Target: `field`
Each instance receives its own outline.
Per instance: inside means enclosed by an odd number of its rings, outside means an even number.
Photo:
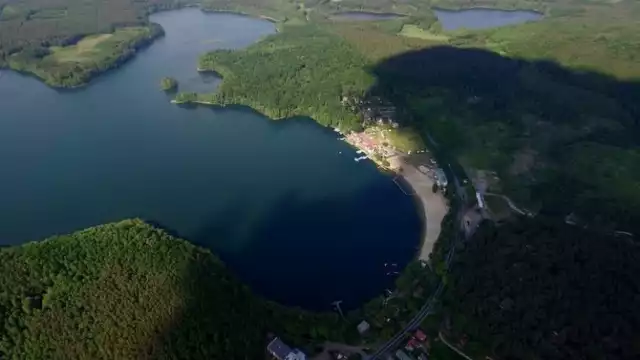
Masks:
[[[130,27],[118,29],[113,33],[109,34],[102,34],[89,36],[84,38],[74,45],[62,47],[50,47],[51,53],[50,58],[58,62],[99,62],[105,58],[112,55],[114,49],[124,42],[128,42],[138,37],[143,36],[149,32],[149,29],[144,27]]]
[[[405,37],[422,39],[426,40],[447,42],[450,38],[448,36],[441,34],[436,34],[422,29],[416,25],[410,24],[405,24],[399,34],[400,35]]]

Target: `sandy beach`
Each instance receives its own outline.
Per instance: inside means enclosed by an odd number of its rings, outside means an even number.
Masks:
[[[423,237],[418,257],[421,260],[427,261],[435,243],[439,236],[441,228],[441,223],[448,211],[448,203],[444,196],[439,192],[433,193],[432,189],[434,182],[430,177],[420,171],[414,166],[406,162],[400,156],[389,159],[393,169],[402,169],[399,174],[412,189],[404,189],[404,191],[413,191],[411,195],[415,196],[422,206],[423,222],[425,229],[423,229]]]

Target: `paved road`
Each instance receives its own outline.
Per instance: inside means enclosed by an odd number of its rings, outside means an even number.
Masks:
[[[405,328],[388,341],[373,354],[371,355],[370,359],[380,359],[385,354],[399,346],[404,339],[406,333],[415,330],[420,324],[430,313],[438,298],[441,294],[444,288],[443,284],[441,281],[438,287],[423,307],[405,327]]]
[[[444,285],[441,280],[436,290],[421,309],[403,329],[383,345],[373,354],[368,359],[372,360],[381,359],[383,355],[397,348],[405,338],[405,334],[409,333],[416,329],[430,313],[442,293],[444,288]],[[462,223],[461,220],[465,211],[466,197],[466,193],[451,168],[450,164],[448,164],[456,189],[456,194],[461,205],[456,216],[456,222],[460,227]],[[457,237],[446,258],[447,270],[455,254],[455,246],[460,240],[461,231],[458,230]]]

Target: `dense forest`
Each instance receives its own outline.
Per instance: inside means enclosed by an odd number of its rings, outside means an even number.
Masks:
[[[76,44],[62,47],[32,48],[11,55],[8,59],[9,66],[14,70],[28,72],[42,79],[46,84],[57,87],[77,87],[85,84],[95,75],[118,66],[135,55],[137,50],[149,44],[156,38],[163,35],[163,30],[158,24],[151,24],[146,27],[128,27],[116,29],[113,33],[90,36],[82,39]]]
[[[242,51],[219,50],[202,56],[199,66],[222,75],[223,83],[214,94],[180,93],[176,102],[197,101],[221,105],[246,104],[274,118],[309,116],[324,125],[359,130],[359,116],[340,103],[343,97],[382,96],[399,107],[403,126],[434,142],[463,165],[470,175],[485,173],[487,190],[505,194],[540,215],[495,227],[485,223],[461,250],[446,279],[450,286],[445,301],[452,333],[465,334],[487,345],[497,359],[638,358],[638,295],[638,246],[625,238],[612,236],[618,230],[640,233],[640,60],[640,6],[637,2],[492,0],[396,1],[385,0],[301,1],[273,0],[206,0],[203,9],[241,12],[278,20],[280,32]],[[268,333],[279,334],[296,345],[341,340],[348,334],[334,315],[316,315],[286,309],[255,297],[234,279],[213,255],[138,221],[125,221],[0,251],[0,358],[262,358]],[[0,0],[0,66],[32,72],[54,86],[76,86],[133,55],[137,49],[161,34],[161,29],[147,21],[150,12],[194,4],[188,0],[52,0]],[[547,18],[540,22],[480,31],[443,32],[432,13],[432,6],[448,8],[489,7],[542,10]],[[399,283],[399,289],[416,297],[399,298],[381,312],[382,298],[371,303],[363,312],[372,319],[373,333],[389,336],[403,324],[383,327],[389,311],[415,310],[435,283],[430,273],[415,282]],[[409,14],[401,20],[360,23],[334,23],[330,15],[349,9]],[[74,51],[93,43],[92,61],[86,65],[73,59]],[[407,24],[425,32],[423,39],[399,36]],[[433,254],[441,256],[452,245],[445,236],[438,243]],[[451,214],[442,228],[455,232]],[[435,272],[441,276],[445,270],[436,264]],[[564,224],[565,217],[577,226]]]
[[[135,1],[127,0],[117,0],[103,1],[91,0],[87,1],[73,0],[20,0],[16,1],[0,0],[0,58],[5,60],[10,54],[24,49],[73,44],[86,35],[101,33],[110,33],[117,27],[147,24],[146,14],[151,11],[180,5],[180,1],[164,0]]]
[[[128,220],[20,246],[0,249],[0,359],[121,359],[169,358],[196,359],[258,359],[266,357],[265,350],[269,335],[277,335],[296,345],[307,345],[327,340],[344,340],[345,329],[337,314],[312,314],[267,302],[255,296],[232,276],[218,259],[208,251],[173,237],[138,220]]]
[[[165,0],[136,1],[126,0],[95,1],[57,0],[52,1],[32,0],[9,1],[0,0],[0,67],[7,66],[19,71],[29,72],[41,78],[49,85],[59,87],[72,87],[82,85],[96,74],[117,66],[134,55],[137,49],[148,44],[163,33],[162,27],[148,22],[146,15],[150,12],[183,5],[181,1]],[[113,38],[100,44],[91,56],[82,56],[61,58],[54,55],[57,49],[72,48],[87,35],[112,34]],[[143,31],[118,31],[122,28],[129,29],[147,29]]]
[[[373,84],[372,78],[362,67],[366,60],[343,40],[315,25],[289,25],[279,34],[269,37],[245,50],[239,51],[218,50],[205,55],[200,59],[199,68],[216,72],[223,77],[223,83],[214,94],[198,96],[198,100],[221,105],[234,104],[245,104],[273,118],[284,118],[296,116],[309,116],[326,126],[338,126],[345,129],[356,129],[361,126],[358,115],[340,103],[344,95],[363,96],[365,91]]]
[[[632,81],[623,81],[605,75],[562,67],[550,61],[532,61],[508,58],[485,50],[439,46],[394,56],[378,64],[374,70],[377,80],[376,90],[410,111],[412,116],[408,123],[424,135],[429,134],[467,169],[495,171],[495,175],[486,176],[485,186],[491,191],[506,193],[518,202],[533,210],[564,217],[573,213],[577,219],[592,226],[634,232],[640,220],[640,169],[637,164],[640,143],[635,135],[638,131],[640,84]]]
[[[445,300],[447,311],[451,316],[450,325],[452,332],[475,339],[482,339],[494,358],[509,359],[634,359],[640,356],[639,342],[640,316],[638,293],[640,286],[640,246],[626,237],[615,237],[539,217],[535,219],[520,219],[497,227],[489,222],[483,224],[472,238],[458,251],[449,276],[449,285]]]

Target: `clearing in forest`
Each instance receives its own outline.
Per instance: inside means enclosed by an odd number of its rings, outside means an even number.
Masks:
[[[399,35],[407,37],[435,41],[441,41],[445,42],[448,41],[449,37],[445,35],[433,33],[428,31],[424,30],[417,26],[412,24],[404,24],[399,34]]]
[[[83,62],[98,61],[110,54],[114,53],[114,49],[118,44],[125,43],[134,38],[149,30],[143,27],[129,27],[115,30],[113,33],[93,35],[84,38],[74,45],[61,47],[51,47],[52,55],[53,59],[59,62]]]

